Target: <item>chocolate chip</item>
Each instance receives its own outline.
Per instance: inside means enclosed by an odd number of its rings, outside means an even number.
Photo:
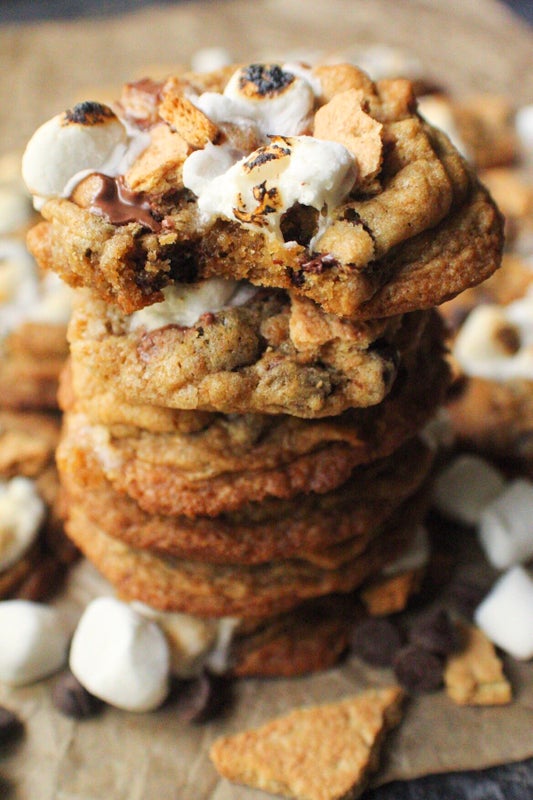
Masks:
[[[352,633],[350,644],[352,652],[373,666],[385,667],[391,665],[395,654],[402,645],[400,632],[394,624],[385,618],[368,618],[357,624]]]
[[[448,595],[456,610],[466,618],[470,620],[473,616],[475,610],[481,602],[488,591],[478,585],[466,580],[455,580],[448,586]]]
[[[98,713],[102,707],[103,703],[87,691],[71,672],[64,672],[56,682],[52,691],[52,700],[56,709],[66,716],[78,719],[83,719],[91,717]]]
[[[439,608],[421,617],[413,623],[409,633],[409,641],[413,644],[421,648],[438,655],[447,655],[458,649],[459,642],[456,629],[449,616],[448,612],[444,608]]]
[[[15,713],[0,705],[0,744],[4,744],[13,741],[21,735],[23,729],[23,725],[21,721]]]
[[[230,683],[224,678],[204,671],[199,677],[186,681],[180,681],[177,687],[177,716],[182,722],[203,723],[219,715],[228,702],[229,696]]]
[[[393,666],[394,672],[401,686],[413,694],[435,691],[441,686],[443,677],[443,662],[437,655],[410,643],[398,650],[393,659]]]

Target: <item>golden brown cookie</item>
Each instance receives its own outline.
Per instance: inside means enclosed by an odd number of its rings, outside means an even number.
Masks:
[[[257,285],[288,289],[338,315],[368,319],[429,307],[489,276],[498,266],[502,245],[502,222],[493,204],[446,137],[419,118],[412,86],[405,80],[372,81],[356,67],[347,64],[322,66],[297,75],[276,65],[245,65],[230,80],[226,69],[218,78],[218,104],[203,95],[202,76],[180,75],[146,89],[146,83],[128,86],[117,109],[139,131],[149,129],[150,142],[125,174],[116,179],[93,173],[78,185],[67,200],[48,193],[42,212],[45,220],[31,231],[28,243],[40,264],[57,270],[71,285],[92,287],[104,300],[117,304],[127,313],[162,300],[164,286],[218,276],[248,280]],[[108,108],[88,103],[75,106],[62,116],[65,125],[91,126],[96,118],[109,121]],[[276,102],[288,108],[290,122],[277,116]],[[29,144],[32,158],[39,159],[37,139]]]
[[[116,492],[105,478],[97,461],[88,454],[84,460],[77,460],[75,469],[69,457],[68,441],[63,441],[58,453],[58,461],[63,485],[68,497],[68,505],[79,506],[98,527],[134,547],[148,549],[160,554],[218,563],[255,564],[281,558],[297,557],[319,565],[343,557],[343,547],[356,537],[362,550],[370,534],[383,523],[406,498],[417,490],[426,478],[432,462],[432,452],[419,440],[413,440],[387,459],[356,468],[347,482],[338,489],[325,494],[296,495],[292,500],[271,499],[245,505],[240,510],[213,518],[199,517],[192,518],[148,514],[126,495]],[[330,524],[334,515],[335,525]]]
[[[266,290],[255,295],[245,304],[200,317],[197,323],[189,327],[168,324],[153,330],[133,326],[129,319],[88,292],[78,293],[68,335],[71,347],[71,366],[76,394],[87,395],[83,376],[89,374],[91,384],[96,383],[99,391],[109,390],[135,403],[146,403],[174,408],[235,413],[284,413],[309,418],[338,414],[350,407],[365,407],[381,403],[391,387],[404,354],[416,346],[428,317],[421,313],[368,322],[352,323],[324,313],[313,303]]]

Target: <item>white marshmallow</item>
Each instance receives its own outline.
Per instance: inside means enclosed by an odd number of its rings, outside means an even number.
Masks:
[[[29,321],[56,325],[67,324],[70,318],[72,307],[73,289],[64,282],[56,273],[48,272],[41,281],[39,287],[39,297],[35,304],[27,309],[27,317]]]
[[[168,644],[164,634],[154,622],[149,621],[125,603],[107,597],[94,600],[86,609],[80,620],[73,637],[69,661],[72,672],[87,690],[109,704],[128,711],[142,712],[157,709],[167,696],[170,661]]]
[[[142,615],[155,621],[166,635],[171,651],[171,672],[182,678],[189,678],[199,674],[204,666],[208,665],[213,671],[222,672],[228,667],[228,653],[234,629],[239,621],[235,618],[209,619],[183,613],[172,613],[159,611],[139,602],[132,602],[132,607]]]
[[[453,354],[465,374],[496,381],[504,381],[517,379],[533,380],[533,292],[529,292],[524,297],[505,306],[492,304],[480,305],[469,314],[456,339],[453,350]],[[518,339],[518,348],[513,352],[508,351],[498,337],[498,332],[510,326],[515,332]]]
[[[434,505],[442,514],[460,523],[473,526],[477,525],[487,504],[499,496],[505,487],[505,480],[502,474],[485,460],[477,456],[464,454],[458,457],[445,467],[436,479],[433,494]]]
[[[238,220],[246,227],[267,229],[276,236],[282,236],[279,227],[282,215],[297,202],[322,211],[335,208],[347,195],[355,183],[356,167],[353,156],[343,145],[306,136],[294,137],[273,137],[271,143],[239,161],[223,173],[209,179],[202,176],[199,166],[202,150],[192,154],[185,162],[183,170],[184,185],[198,195],[198,207],[206,222],[219,216]]]
[[[81,110],[80,114],[65,112],[54,117],[45,123],[34,133],[27,146],[22,161],[22,174],[29,191],[41,202],[52,197],[67,196],[72,188],[72,179],[79,173],[98,171],[107,174],[115,174],[116,165],[123,157],[127,149],[128,135],[124,125],[109,108],[91,103],[94,114],[90,110],[83,116],[83,103],[72,110]]]
[[[284,67],[256,65],[254,73],[249,66],[237,70],[230,79],[223,92],[224,97],[232,100],[238,115],[254,120],[264,135],[295,136],[305,131],[309,124],[310,116],[314,106],[315,94],[309,81],[300,75],[296,75]],[[268,88],[264,92],[265,84]]]
[[[383,567],[382,573],[387,576],[391,576],[414,570],[420,569],[426,565],[428,561],[430,553],[430,545],[428,531],[423,525],[417,525],[415,531],[414,535],[408,548],[399,558]]]
[[[61,617],[53,608],[40,604],[23,600],[8,600],[0,602],[0,681],[12,686],[20,686],[34,682],[59,670],[65,662],[68,648],[68,634]]]
[[[0,482],[0,572],[6,569],[18,561],[29,549],[36,539],[45,516],[45,505],[37,491],[34,481],[24,477],[16,477],[7,482]]]
[[[524,479],[516,479],[508,484],[504,491],[495,498],[482,512],[478,531],[479,539],[488,560],[496,569],[506,569],[514,565],[524,562],[533,557],[533,483]]]
[[[453,117],[451,102],[445,97],[437,95],[427,95],[418,98],[418,110],[422,117],[435,127],[443,131],[463,156],[468,157],[467,148],[461,138]]]
[[[521,107],[517,112],[515,118],[515,129],[519,139],[523,157],[528,161],[533,161],[533,104]]]
[[[3,235],[12,233],[25,224],[31,219],[33,213],[30,200],[27,194],[23,191],[22,187],[10,185],[0,186],[0,235]]]
[[[533,657],[533,581],[524,568],[516,566],[507,571],[495,584],[490,592],[475,611],[475,622],[494,644],[502,648],[516,659],[527,660]]]
[[[17,327],[27,318],[28,309],[33,307],[39,298],[39,282],[35,262],[20,241],[12,239],[0,239],[0,337],[4,336]]]
[[[229,51],[222,47],[213,46],[201,48],[194,53],[191,59],[191,70],[201,73],[215,71],[231,64],[233,60]]]
[[[209,312],[215,313],[225,307],[240,305],[246,302],[257,292],[257,288],[248,283],[218,278],[213,278],[194,284],[175,284],[162,290],[166,300],[146,307],[139,311],[133,313],[129,318],[129,326],[131,330],[141,327],[149,331],[172,324],[190,327],[197,321],[202,314]]]

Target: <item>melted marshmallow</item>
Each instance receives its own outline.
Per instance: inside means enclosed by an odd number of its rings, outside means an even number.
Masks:
[[[141,327],[148,331],[154,330],[169,325],[177,325],[187,327],[193,326],[204,313],[215,313],[228,306],[236,306],[244,304],[257,292],[257,288],[243,281],[228,280],[220,278],[213,278],[193,284],[176,284],[162,289],[166,300],[151,305],[131,314],[129,318],[129,327],[131,331]]]
[[[189,156],[183,167],[184,185],[198,195],[198,207],[206,223],[219,216],[240,221],[244,226],[264,228],[281,238],[280,223],[282,215],[296,203],[313,207],[321,212],[331,210],[342,202],[353,186],[356,178],[356,168],[353,156],[343,145],[335,142],[319,140],[309,136],[287,137],[274,136],[268,145],[260,148],[217,175],[212,163],[221,148],[212,147],[197,151]]]
[[[491,304],[479,306],[472,311],[461,328],[454,345],[453,353],[465,374],[495,381],[503,381],[517,379],[533,380],[533,291],[524,297],[506,306]],[[508,349],[501,334],[510,329],[517,340],[517,347],[515,351]]]

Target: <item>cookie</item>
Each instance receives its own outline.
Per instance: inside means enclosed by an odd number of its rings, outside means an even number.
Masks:
[[[25,152],[23,174],[30,190],[42,205],[43,220],[29,233],[29,246],[41,265],[57,270],[71,285],[92,287],[103,299],[129,313],[164,299],[163,288],[219,277],[292,291],[338,316],[368,319],[428,308],[489,276],[498,267],[502,246],[502,220],[490,198],[445,136],[428,125],[417,113],[413,88],[407,80],[373,81],[353,65],[341,64],[291,71],[274,64],[253,64],[220,73],[217,91],[205,93],[201,75],[179,75],[151,87],[130,85],[115,109],[128,122],[130,134],[108,106],[82,102],[39,128]],[[116,178],[95,171],[73,188],[64,182],[85,167],[83,139],[86,132],[94,140],[95,160]],[[126,171],[106,162],[112,142],[138,155]],[[44,181],[40,163],[47,156],[49,169]],[[63,141],[73,138],[67,159]]]
[[[323,313],[312,302],[289,298],[286,294],[264,290],[255,294],[242,305],[201,316],[197,322],[187,327],[156,321],[157,328],[136,327],[129,318],[87,292],[78,295],[68,333],[71,349],[71,366],[76,392],[87,394],[82,375],[89,373],[91,382],[126,397],[130,401],[174,408],[235,413],[284,413],[307,418],[337,415],[351,407],[366,407],[380,403],[391,389],[401,358],[417,345],[428,317],[422,313],[369,322],[349,322]]]
[[[329,704],[296,709],[281,717],[274,718],[259,728],[219,738],[211,745],[210,756],[220,774],[230,780],[269,792],[298,800],[340,800],[357,797],[363,792],[371,772],[376,770],[379,762],[379,747],[386,732],[401,721],[403,693],[398,687],[387,687],[379,689],[370,689],[360,694]]]
[[[376,531],[367,547],[351,557],[332,568],[324,568],[296,558],[251,565],[222,565],[154,555],[149,551],[131,547],[104,532],[74,503],[70,506],[66,523],[67,533],[84,554],[114,586],[119,595],[128,601],[138,600],[161,610],[181,611],[202,616],[229,616],[254,617],[271,616],[293,608],[308,599],[336,592],[351,592],[371,576],[377,574],[384,565],[397,557],[409,543],[415,525],[425,510],[426,498],[422,495],[406,502],[387,524]]]
[[[423,348],[410,356],[409,363],[404,364],[392,392],[379,406],[347,412],[343,416],[316,420],[305,420],[283,415],[215,416],[203,430],[188,434],[172,433],[173,417],[158,412],[158,421],[165,432],[151,433],[135,427],[118,425],[109,427],[91,424],[85,415],[68,412],[63,452],[68,451],[71,472],[82,471],[87,454],[99,461],[100,467],[116,491],[125,492],[149,513],[211,516],[235,510],[250,501],[259,502],[269,497],[288,498],[303,492],[325,493],[347,481],[355,466],[389,455],[429,420],[443,399],[448,377],[448,367],[439,355],[440,329],[437,319],[436,341],[431,335],[424,339]],[[412,377],[425,374],[425,382]]]
[[[58,452],[58,464],[69,503],[81,508],[97,526],[134,547],[151,550],[160,554],[218,563],[255,564],[281,558],[297,557],[312,563],[327,566],[343,555],[343,550],[356,537],[356,546],[362,550],[375,529],[384,522],[407,497],[415,492],[427,477],[432,461],[431,450],[419,440],[414,440],[386,459],[355,469],[348,481],[338,489],[324,494],[300,494],[289,500],[272,499],[244,505],[237,511],[212,518],[202,517],[189,518],[146,513],[128,496],[115,491],[102,473],[97,461],[88,454],[74,464],[69,457],[68,442],[63,441]],[[330,525],[333,514],[336,521],[335,526]]]

